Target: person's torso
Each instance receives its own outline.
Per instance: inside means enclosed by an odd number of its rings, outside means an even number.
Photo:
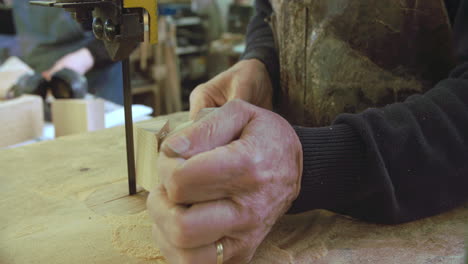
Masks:
[[[20,44],[22,58],[32,67],[39,72],[50,68],[56,60],[68,53],[76,50],[86,45],[92,38],[91,34],[84,32],[79,24],[71,18],[70,13],[58,8],[48,8],[30,5],[28,0],[14,0],[13,5],[14,17],[18,40]]]

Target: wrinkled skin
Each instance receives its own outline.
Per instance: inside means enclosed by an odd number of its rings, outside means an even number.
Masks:
[[[224,247],[224,264],[242,264],[250,261],[258,247],[279,217],[285,213],[299,193],[302,168],[302,148],[296,133],[286,120],[269,110],[272,108],[272,88],[268,73],[264,65],[258,59],[240,61],[230,69],[222,73],[210,81],[197,87],[190,96],[192,125],[173,134],[163,142],[158,160],[158,173],[162,183],[151,192],[147,202],[148,209],[153,220],[153,236],[166,259],[172,264],[216,264],[215,242],[220,241]]]
[[[275,113],[252,105],[244,101],[236,99],[213,111],[183,130],[165,140],[158,161],[158,174],[161,178],[161,184],[151,192],[147,202],[148,209],[154,222],[153,233],[157,245],[170,264],[216,264],[216,256],[215,241],[221,241],[224,247],[224,263],[231,264],[248,263],[258,247],[279,217],[285,213],[299,193],[302,168],[302,149],[298,137],[288,122]]]
[[[255,59],[241,61],[236,64],[225,72],[221,73],[208,82],[197,86],[190,95],[190,115],[193,120],[201,109],[206,108],[218,107],[223,105],[227,102],[234,99],[240,99],[260,107],[271,110],[272,108],[272,85],[267,70],[263,63]]]

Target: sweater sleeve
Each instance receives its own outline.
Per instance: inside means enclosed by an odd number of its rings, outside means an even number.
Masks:
[[[423,95],[414,95],[402,103],[393,104],[380,109],[369,109],[360,114],[342,114],[337,118],[332,126],[321,128],[295,128],[303,146],[304,158],[304,167],[300,195],[291,208],[290,214],[317,208],[323,208],[346,214],[369,221],[384,223],[400,223],[434,215],[459,205],[468,200],[468,114],[468,32],[466,26],[468,22],[468,0],[460,0],[453,19],[453,29],[459,64],[446,79],[441,81],[432,89]]]
[[[243,60],[255,58],[263,62],[267,69],[274,88],[274,101],[275,103],[278,95],[277,91],[279,88],[279,62],[277,50],[276,51],[274,36],[271,28],[267,21],[270,17],[272,13],[272,6],[268,0],[256,0],[255,5],[256,13],[250,22],[247,31],[247,38],[246,50],[241,58]]]

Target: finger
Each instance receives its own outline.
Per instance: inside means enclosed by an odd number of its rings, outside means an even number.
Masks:
[[[159,180],[161,183],[165,182],[170,178],[171,178],[175,170],[179,167],[184,163],[186,162],[186,160],[182,158],[171,158],[167,157],[164,153],[160,153],[160,155],[158,155],[157,161],[156,170]]]
[[[241,215],[238,206],[229,200],[220,200],[198,204],[188,207],[176,205],[168,200],[167,195],[162,187],[152,193],[148,199],[148,209],[152,218],[170,243],[179,248],[194,248],[210,244],[231,233],[247,229],[248,223],[252,223],[247,218],[248,214]]]
[[[155,242],[158,248],[160,248],[162,254],[166,259],[168,263],[181,264],[217,264],[217,250],[215,242],[200,247],[189,249],[184,249],[176,247],[166,240],[161,228],[156,225],[153,225],[153,231],[152,231]],[[237,249],[236,243],[231,239],[224,238],[219,240],[223,247],[223,263],[227,264],[229,259],[233,256],[233,250]]]
[[[166,136],[168,137],[172,135],[176,134],[180,131],[192,125],[195,122],[192,120],[185,122],[178,125],[170,131],[169,135]]]
[[[200,85],[194,89],[190,95],[189,99],[190,105],[190,113],[189,111],[190,120],[194,120],[197,116],[197,115],[200,111],[201,110],[205,108],[216,107],[218,106],[215,101],[206,91],[206,89],[204,85]]]
[[[171,131],[168,136],[175,134],[184,129],[190,126],[195,122],[200,120],[206,116],[210,113],[219,108],[213,107],[209,108],[204,108],[199,111],[196,115],[194,119],[180,124],[173,129]]]
[[[246,126],[255,113],[252,106],[241,100],[234,100],[229,102],[222,107],[213,111],[203,118],[189,127],[180,132],[175,135],[170,137],[162,144],[161,151],[170,157],[174,157],[178,156],[187,159],[199,153],[211,150],[217,147],[225,145],[238,138],[244,126]]]
[[[209,108],[204,108],[199,111],[194,118],[194,122],[198,121],[205,117],[206,116],[210,113],[219,108],[217,107],[207,107]]]
[[[253,172],[255,167],[254,160],[254,151],[250,148],[241,140],[237,140],[227,145],[213,150],[199,154],[191,158],[173,170],[172,175],[161,180],[168,193],[169,200],[175,203],[184,204],[189,204],[232,197],[233,194],[238,194],[249,190],[257,186],[255,182],[256,178]]]

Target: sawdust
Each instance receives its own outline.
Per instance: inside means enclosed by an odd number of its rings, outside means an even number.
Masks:
[[[103,215],[106,222],[111,225],[111,243],[113,247],[126,256],[132,257],[147,261],[150,260],[155,263],[166,263],[158,248],[155,247],[152,238],[152,224],[149,218],[146,210],[136,214],[124,215],[108,214],[104,207],[96,211],[93,207],[86,203],[96,202],[91,198],[98,199],[91,195],[97,195],[100,199],[102,195],[104,205],[117,202],[120,200],[111,201],[113,190],[117,189],[119,192],[122,186],[113,184],[107,185],[102,188],[98,185],[93,188],[89,188],[86,184],[73,183],[69,184],[48,185],[47,188],[40,188],[32,192],[41,196],[55,199],[60,198],[71,198],[80,202],[84,202],[90,210],[99,215]],[[17,233],[15,237],[21,237],[26,236],[44,229],[36,226],[32,226],[24,229]],[[124,207],[127,203],[123,202],[119,208]],[[136,197],[130,197],[122,196],[127,199]],[[127,209],[122,211],[129,212]],[[90,219],[96,217],[93,215]],[[110,206],[111,210],[114,207]]]
[[[445,263],[460,263],[463,257],[464,236],[459,230],[465,230],[468,219],[468,211],[465,207],[434,217],[402,225],[390,226],[365,223],[348,217],[321,210],[281,218],[266,239],[258,249],[251,263],[255,264],[294,263],[312,263],[316,264],[335,263],[430,263],[438,261]],[[87,222],[80,225],[73,225],[73,229],[80,228],[85,231],[79,237],[77,245],[86,248],[101,248],[97,251],[105,250],[118,252],[122,259],[128,258],[131,263],[147,263],[168,264],[152,239],[152,223],[144,207],[144,197],[126,196],[126,181],[122,184],[111,184],[95,191],[83,189],[84,185],[76,184],[51,186],[47,189],[28,192],[24,190],[23,195],[28,194],[28,201],[35,201],[26,211],[36,215],[44,214],[39,204],[46,204],[52,201],[60,201],[60,208],[63,208],[55,218],[41,218],[33,224],[16,224],[15,231],[6,236],[15,239],[23,239],[40,235],[55,229],[59,222],[68,222],[84,216]],[[98,229],[102,232],[100,244],[96,244],[94,238]],[[68,209],[73,204],[81,204],[72,212],[75,216],[70,218]],[[140,208],[144,211],[130,210],[130,208]],[[63,241],[68,241],[68,237],[63,237]],[[62,195],[69,199],[61,199]],[[92,231],[91,226],[97,230]],[[105,229],[100,223],[104,223]],[[83,252],[89,251],[83,248]]]
[[[465,230],[468,219],[468,211],[462,208],[436,216],[409,223],[398,225],[382,225],[363,222],[348,217],[323,210],[317,210],[299,215],[291,215],[281,218],[258,250],[252,262],[256,264],[271,263],[313,263],[317,264],[326,263],[429,263],[433,260],[440,260],[440,263],[460,263],[463,253],[464,234],[460,234],[460,230]]]
[[[152,238],[152,223],[146,210],[142,212],[134,215],[126,216],[107,216],[106,220],[113,226],[112,231],[112,239],[111,237],[112,245],[122,254],[123,254],[145,260],[159,260],[159,263],[165,263],[164,258],[161,254],[159,249],[155,247]]]

